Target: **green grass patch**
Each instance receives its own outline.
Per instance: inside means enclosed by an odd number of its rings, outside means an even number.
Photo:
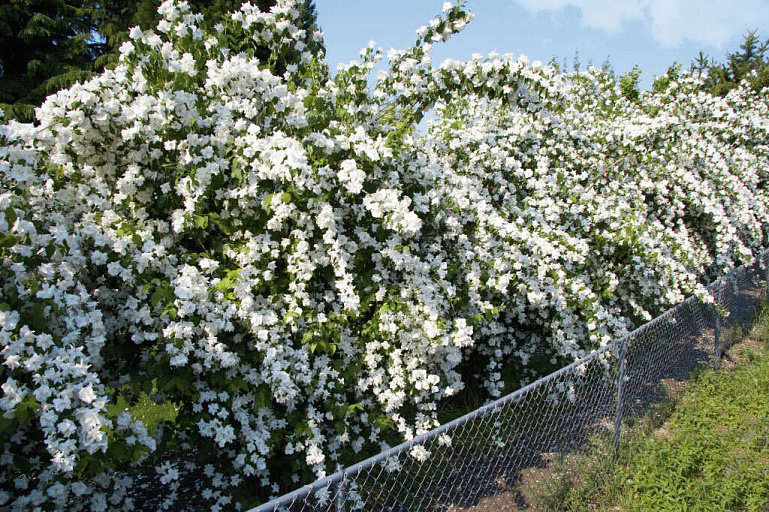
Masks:
[[[769,512],[769,349],[769,315],[764,307],[757,325],[747,339],[736,344],[729,353],[729,367],[719,370],[703,370],[687,384],[686,392],[678,398],[671,398],[657,405],[623,432],[623,442],[618,462],[614,465],[610,439],[597,439],[593,449],[585,453],[560,460],[553,468],[549,478],[543,479],[531,492],[533,509],[568,511],[596,510],[649,511],[748,511]]]
[[[769,503],[769,358],[765,355],[752,363],[742,365],[729,372],[704,372],[693,385],[690,394],[686,395],[658,434],[638,440],[626,465],[618,467],[617,477],[625,485],[621,503],[623,510],[677,511],[686,510],[764,510]]]

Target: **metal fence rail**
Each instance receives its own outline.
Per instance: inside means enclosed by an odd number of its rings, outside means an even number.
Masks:
[[[709,286],[709,290],[726,315],[692,297],[624,337],[531,384],[416,438],[253,509],[248,512],[289,511],[338,512],[360,510],[379,512],[493,510],[514,510],[523,498],[519,491],[522,473],[547,466],[557,457],[589,449],[592,440],[602,436],[613,443],[616,458],[623,425],[669,393],[675,393],[695,368],[718,360],[731,340],[730,331],[754,320],[769,277],[768,251],[758,256],[753,264],[738,267]]]

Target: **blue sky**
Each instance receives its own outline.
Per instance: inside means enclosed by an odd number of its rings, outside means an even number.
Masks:
[[[528,56],[530,60],[549,61],[555,54],[561,63],[566,58],[570,67],[576,50],[584,67],[590,60],[597,68],[608,58],[618,73],[626,73],[637,63],[643,72],[641,87],[649,87],[653,75],[662,75],[675,60],[687,66],[701,49],[719,60],[739,46],[746,31],[757,28],[762,39],[769,37],[769,0],[471,0],[466,4],[476,17],[465,30],[446,43],[436,44],[433,59],[436,65],[446,58],[467,59],[474,53],[487,54],[492,51]],[[358,51],[372,40],[385,49],[406,47],[416,39],[415,30],[440,12],[444,0],[316,0],[319,23],[324,32],[328,61],[331,66],[358,58]]]

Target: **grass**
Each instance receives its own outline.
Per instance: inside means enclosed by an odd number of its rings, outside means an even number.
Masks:
[[[567,456],[557,461],[549,475],[535,484],[530,492],[531,510],[578,511],[748,511],[769,512],[769,307],[764,306],[755,327],[748,334],[732,332],[731,339],[744,338],[732,344],[719,370],[702,370],[687,386],[686,392],[657,404],[645,415],[623,432],[623,442],[617,463],[614,463],[610,435],[595,439],[593,449],[578,455]]]

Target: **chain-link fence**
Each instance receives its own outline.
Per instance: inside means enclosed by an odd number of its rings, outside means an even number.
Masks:
[[[603,438],[617,453],[623,426],[670,393],[676,393],[695,368],[717,361],[733,337],[731,331],[745,327],[755,319],[769,276],[769,252],[764,252],[753,264],[740,267],[710,285],[709,289],[722,312],[692,297],[621,339],[529,385],[434,430],[254,509],[248,512],[287,511],[339,512],[357,510],[382,512],[431,511],[458,512],[468,510],[483,511],[514,510],[527,506],[521,488],[526,473],[546,469],[555,458],[588,450],[596,439]]]

